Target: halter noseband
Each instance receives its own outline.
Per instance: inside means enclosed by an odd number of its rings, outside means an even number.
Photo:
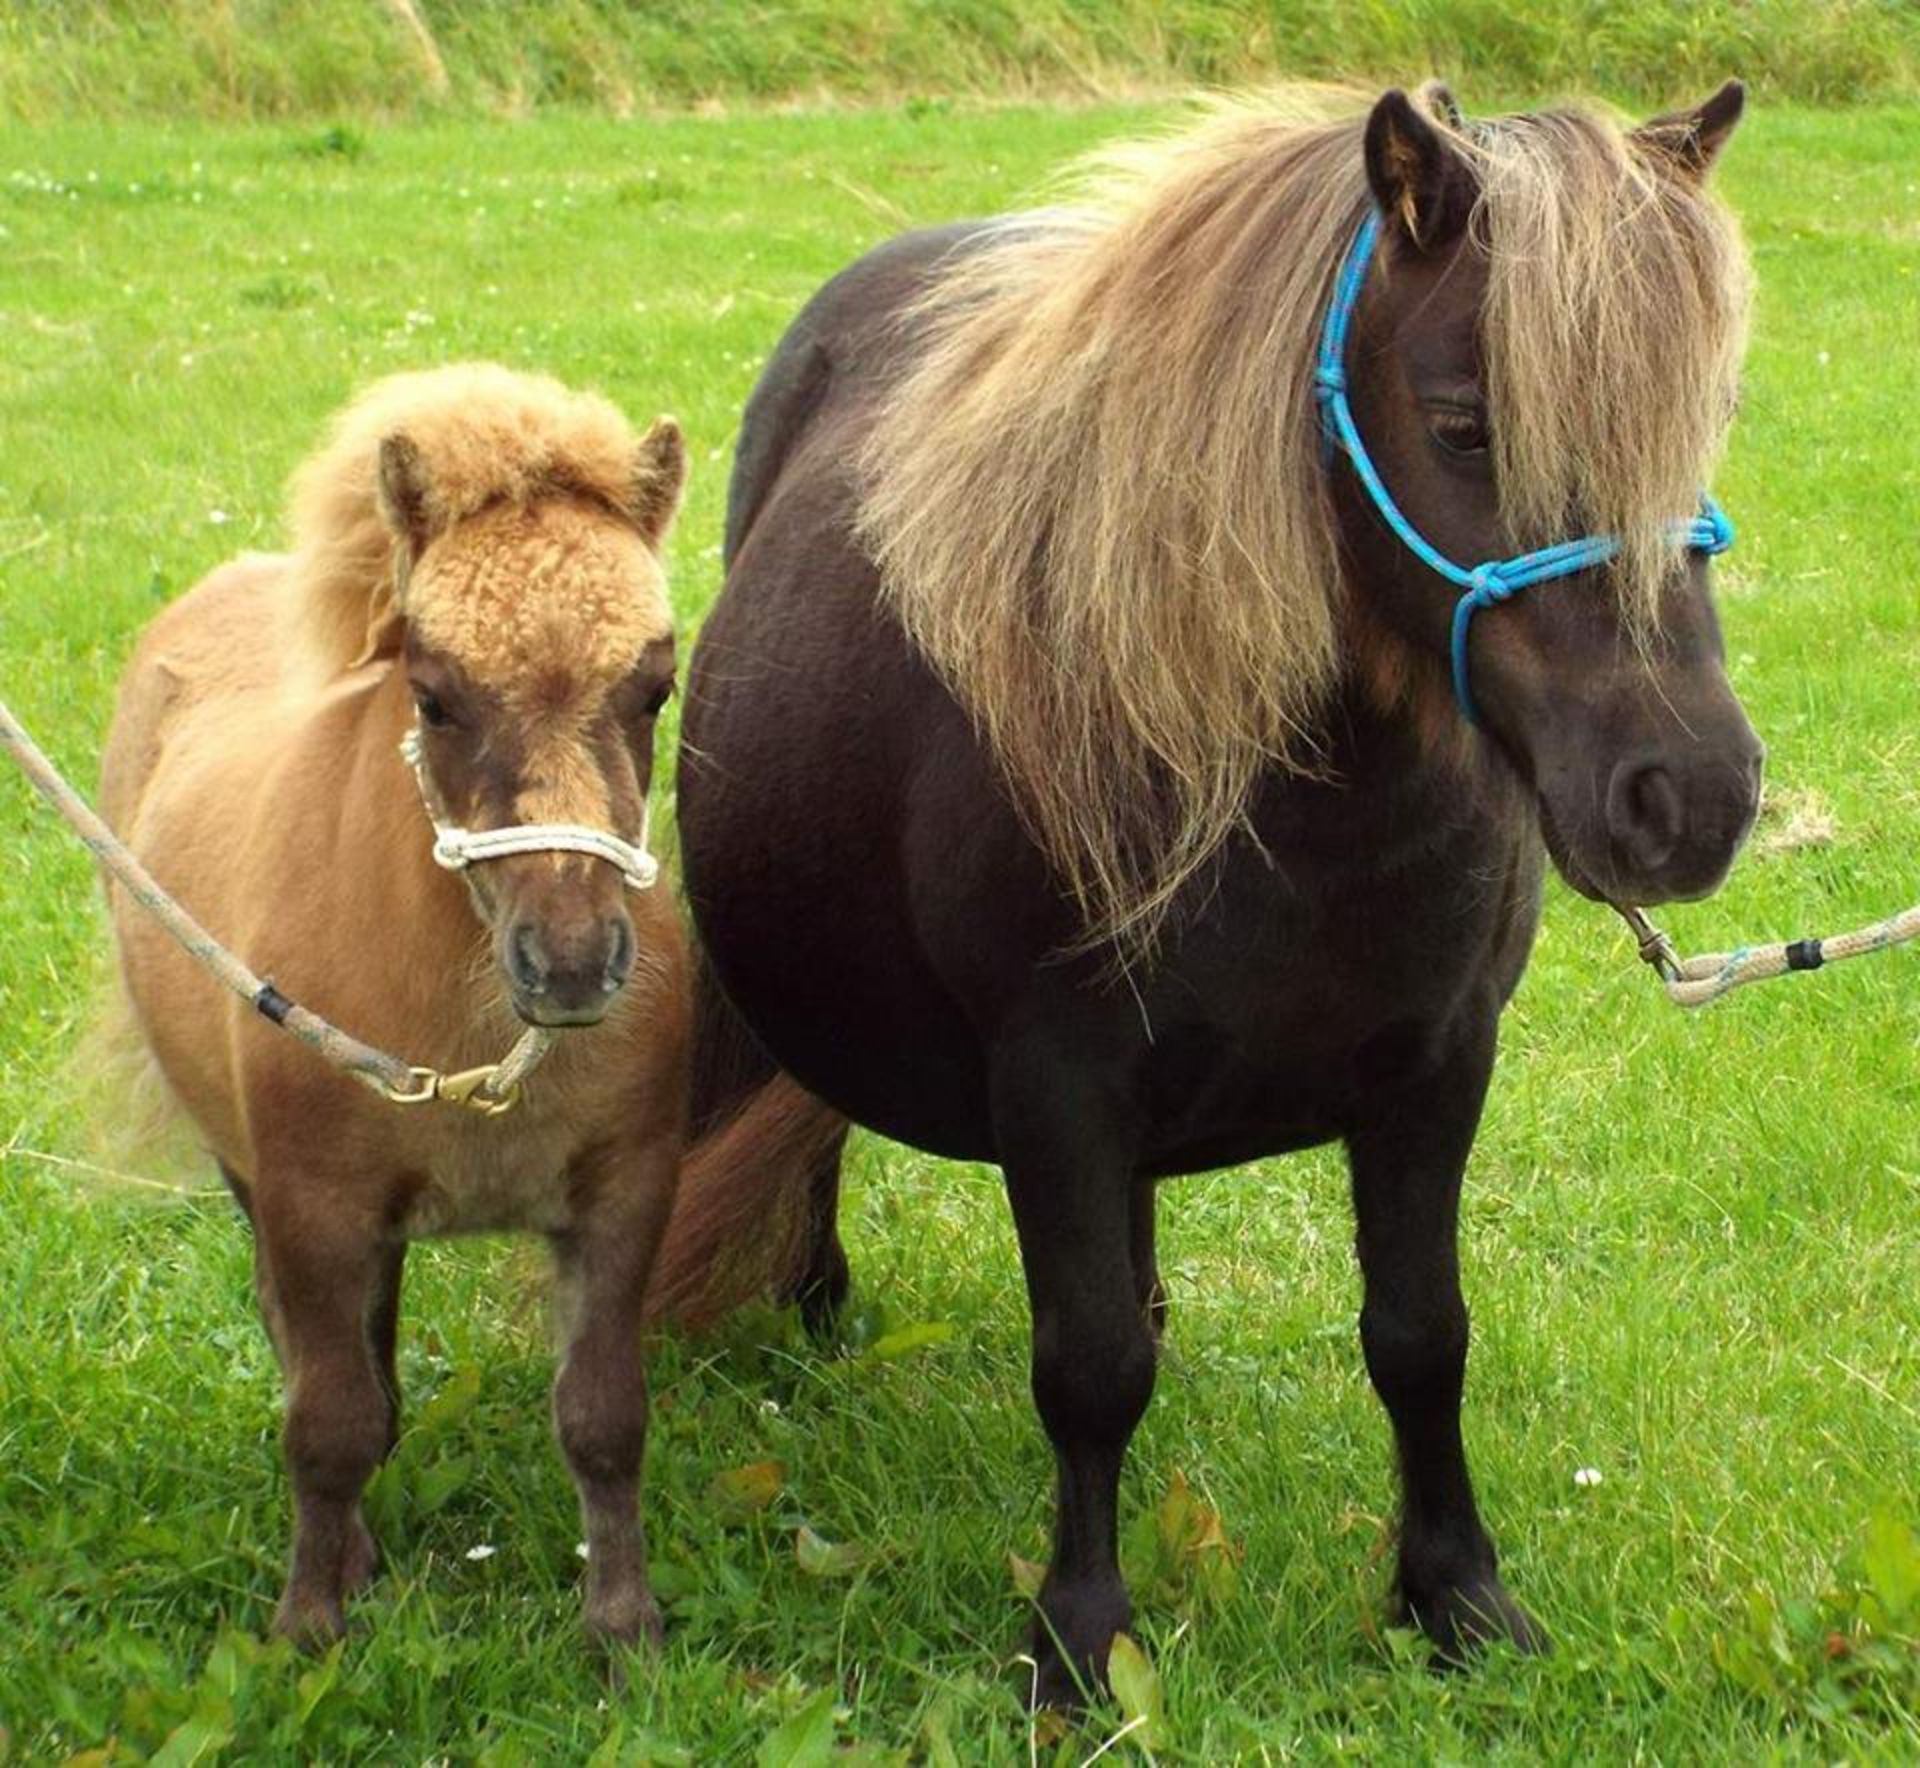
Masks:
[[[1452,679],[1457,702],[1469,723],[1479,723],[1470,688],[1468,640],[1472,617],[1481,609],[1503,603],[1525,587],[1591,570],[1618,555],[1619,540],[1598,535],[1576,539],[1466,569],[1445,556],[1415,528],[1391,497],[1359,434],[1348,396],[1345,362],[1347,334],[1381,231],[1380,214],[1371,211],[1360,227],[1342,265],[1323,328],[1315,373],[1315,390],[1326,440],[1346,453],[1358,479],[1391,531],[1425,566],[1462,590],[1454,611],[1451,630]],[[1703,492],[1700,515],[1676,526],[1675,538],[1690,550],[1715,556],[1733,544],[1733,525],[1712,498]]]
[[[399,749],[413,771],[436,835],[432,858],[444,869],[461,872],[474,863],[534,852],[573,852],[608,861],[620,870],[629,889],[647,890],[656,883],[659,869],[657,860],[646,850],[647,812],[643,802],[639,839],[632,843],[611,832],[577,824],[521,824],[477,832],[444,823],[436,813],[428,788],[421,735],[416,725],[403,738]]]

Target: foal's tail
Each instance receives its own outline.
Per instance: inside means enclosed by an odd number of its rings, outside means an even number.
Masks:
[[[696,953],[692,1143],[683,1166],[674,1208],[648,1284],[647,1317],[697,1328],[792,1281],[804,1258],[809,1229],[812,1190],[824,1164],[835,1160],[847,1121],[800,1087],[769,1059],[718,989],[703,954]]]

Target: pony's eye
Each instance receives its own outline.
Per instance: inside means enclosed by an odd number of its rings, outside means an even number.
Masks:
[[[651,691],[643,706],[644,714],[649,717],[655,717],[661,712],[671,696],[674,688],[674,679],[669,677]]]
[[[1463,406],[1445,406],[1432,409],[1429,414],[1429,431],[1435,441],[1449,453],[1464,456],[1484,454],[1490,445],[1490,434],[1485,412],[1477,407]]]
[[[428,689],[416,686],[413,691],[413,698],[421,719],[428,728],[443,729],[453,724],[454,720],[441,700]]]

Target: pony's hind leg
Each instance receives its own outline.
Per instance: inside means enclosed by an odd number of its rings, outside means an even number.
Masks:
[[[347,1209],[331,1209],[324,1193],[293,1178],[283,1185],[255,1189],[256,1288],[286,1376],[287,1400],[283,1439],[295,1504],[294,1537],[287,1580],[274,1620],[274,1631],[307,1646],[324,1646],[344,1632],[344,1596],[372,1570],[373,1543],[358,1510],[362,1489],[389,1445],[390,1414],[368,1331],[387,1259],[371,1224]]]
[[[1545,1636],[1500,1583],[1495,1549],[1478,1515],[1461,1436],[1461,1405],[1468,1346],[1468,1315],[1461,1295],[1457,1254],[1457,1216],[1461,1182],[1492,1066],[1491,1028],[1476,1049],[1460,1052],[1421,1085],[1376,1096],[1372,1124],[1347,1138],[1364,1296],[1360,1324],[1366,1367],[1394,1428],[1403,1492],[1398,1587],[1408,1613],[1433,1642],[1443,1662],[1458,1662],[1473,1646],[1506,1638],[1524,1650],[1542,1650]]]
[[[805,1330],[818,1343],[832,1340],[850,1288],[850,1268],[838,1230],[840,1179],[847,1132],[843,1131],[823,1153],[807,1180],[807,1215],[797,1268],[778,1294],[780,1302],[798,1305]]]
[[[552,1240],[559,1269],[564,1354],[552,1393],[555,1429],[578,1491],[587,1548],[585,1624],[595,1642],[613,1646],[657,1646],[662,1636],[662,1620],[648,1583],[645,1544],[638,1517],[639,1480],[649,1411],[640,1333],[647,1278],[671,1206],[680,1150],[666,1142],[604,1160],[602,1171],[575,1185],[589,1200],[575,1226]]]
[[[1131,1623],[1131,1603],[1118,1566],[1118,1486],[1125,1450],[1150,1398],[1155,1372],[1155,1342],[1134,1261],[1133,1146],[1114,1103],[1084,1070],[1024,1052],[995,1066],[993,1100],[995,1130],[1019,1240],[1032,1311],[1032,1391],[1057,1461],[1057,1508],[1053,1553],[1040,1593],[1033,1639],[1035,1705],[1074,1707],[1103,1685],[1113,1636]]]

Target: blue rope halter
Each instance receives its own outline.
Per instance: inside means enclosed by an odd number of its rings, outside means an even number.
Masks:
[[[1617,555],[1620,542],[1608,536],[1579,538],[1467,569],[1442,554],[1413,526],[1391,497],[1359,434],[1348,396],[1345,363],[1347,333],[1382,228],[1378,213],[1368,213],[1342,265],[1323,329],[1315,374],[1315,388],[1327,441],[1348,455],[1356,475],[1389,528],[1422,563],[1463,591],[1455,606],[1451,630],[1452,679],[1457,701],[1468,722],[1480,723],[1470,689],[1468,639],[1472,617],[1481,609],[1503,603],[1528,586],[1588,571]],[[1725,552],[1733,543],[1733,525],[1711,497],[1703,494],[1700,515],[1676,527],[1676,538],[1689,549],[1709,555]]]

